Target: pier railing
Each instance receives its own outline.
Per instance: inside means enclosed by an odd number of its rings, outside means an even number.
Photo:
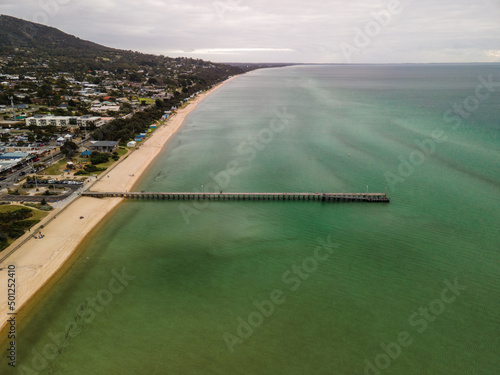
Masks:
[[[116,197],[132,199],[163,200],[184,201],[199,200],[222,201],[310,201],[333,202],[379,202],[386,203],[390,202],[390,198],[384,193],[236,193],[224,192],[218,193],[190,192],[94,192],[88,191],[81,194],[85,196],[97,198]]]

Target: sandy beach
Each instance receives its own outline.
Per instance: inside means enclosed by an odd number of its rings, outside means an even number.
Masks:
[[[0,331],[5,327],[8,317],[7,288],[8,282],[7,267],[15,265],[16,281],[15,313],[19,311],[56,273],[67,262],[83,240],[123,199],[117,198],[98,199],[87,197],[79,197],[63,209],[57,208],[39,224],[49,223],[43,227],[44,239],[31,239],[0,263],[0,289],[5,291],[0,295]],[[234,77],[210,90],[199,95],[193,99],[184,107],[178,110],[143,143],[123,160],[100,177],[90,190],[97,191],[120,191],[131,190],[140,177],[160,152],[168,140],[179,128],[188,114],[195,109],[197,105],[209,95]],[[10,246],[15,246],[23,240],[24,236]],[[9,249],[5,249],[3,253],[8,253]]]

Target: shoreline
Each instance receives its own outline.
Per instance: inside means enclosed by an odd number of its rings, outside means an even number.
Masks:
[[[8,275],[7,269],[9,265],[16,265],[16,313],[24,316],[24,309],[30,310],[29,303],[39,294],[43,294],[44,287],[51,284],[51,280],[56,279],[66,263],[75,255],[88,236],[123,200],[122,198],[111,198],[101,199],[86,197],[79,197],[62,209],[56,209],[40,223],[42,225],[52,219],[42,230],[45,237],[41,239],[31,239],[24,244],[0,263],[0,284],[7,289]],[[202,93],[189,101],[186,106],[180,109],[160,126],[148,139],[102,175],[90,188],[94,191],[116,191],[131,190],[138,182],[140,178],[160,153],[169,140],[178,130],[184,122],[186,117],[206,98],[228,82],[240,76],[233,76],[209,90]],[[0,332],[4,332],[9,316],[7,293],[3,293],[0,297]],[[16,246],[16,241],[10,246]],[[22,241],[24,236],[17,240]]]

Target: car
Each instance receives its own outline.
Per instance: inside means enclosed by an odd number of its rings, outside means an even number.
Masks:
[[[23,171],[21,172],[20,172],[19,176],[23,176],[27,173]]]

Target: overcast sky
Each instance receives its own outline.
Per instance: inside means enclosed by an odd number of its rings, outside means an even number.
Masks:
[[[387,63],[428,62],[500,62],[500,0],[266,0],[0,0],[0,13],[55,27],[67,33],[110,47],[171,56],[186,56],[221,62]]]

